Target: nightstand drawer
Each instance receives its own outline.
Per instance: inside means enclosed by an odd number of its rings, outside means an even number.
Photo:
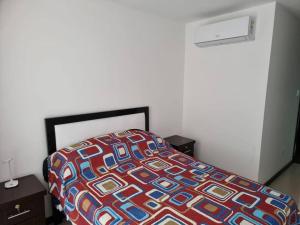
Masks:
[[[30,218],[38,217],[44,214],[43,209],[44,211],[44,205],[43,196],[41,195],[39,196],[31,196],[31,198],[23,199],[11,202],[7,204],[6,205],[1,215],[1,222],[5,225],[11,225],[27,223],[25,221],[32,219]]]
[[[16,225],[45,225],[45,219],[41,217],[37,218],[39,217],[28,220],[22,222]]]
[[[33,175],[29,175],[22,177],[18,178],[19,184],[18,186],[10,189],[4,189],[4,182],[0,184],[0,225],[45,225],[45,216],[44,195],[47,193],[44,187],[37,178]]]
[[[191,144],[180,145],[182,146],[177,146],[176,149],[179,150],[179,151],[184,153],[187,154],[193,153],[194,149],[194,143],[189,143]]]

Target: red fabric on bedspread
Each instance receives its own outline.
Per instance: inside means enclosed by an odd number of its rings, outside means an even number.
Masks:
[[[50,193],[57,197],[60,201],[65,213],[74,224],[82,225],[91,224],[99,225],[114,224],[157,224],[165,225],[188,224],[216,224],[267,225],[300,224],[299,213],[294,200],[289,196],[257,183],[196,160],[174,150],[161,138],[151,133],[139,130],[130,130],[120,133],[115,133],[89,139],[80,143],[60,150],[49,157],[49,183]]]

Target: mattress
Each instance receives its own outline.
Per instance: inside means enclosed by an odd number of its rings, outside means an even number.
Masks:
[[[49,190],[60,202],[64,212],[73,224],[84,225],[93,224],[97,225],[120,224],[189,225],[227,224],[236,225],[289,225],[300,224],[300,217],[295,201],[288,195],[224,170],[194,159],[175,150],[160,137],[154,134],[140,130],[129,130],[119,133],[113,133],[88,139],[72,146],[66,147],[49,156],[48,161]]]

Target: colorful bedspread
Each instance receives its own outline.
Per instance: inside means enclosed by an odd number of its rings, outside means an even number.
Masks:
[[[151,133],[139,130],[130,130],[120,133],[114,133],[89,139],[80,143],[60,150],[49,157],[49,179],[50,193],[57,197],[61,203],[65,213],[73,224],[82,225],[92,224],[99,225],[117,224],[192,225],[200,224],[205,225],[211,224],[252,225],[286,225],[300,224],[299,213],[294,200],[289,196],[257,183],[196,160],[178,152],[170,147],[163,139]]]

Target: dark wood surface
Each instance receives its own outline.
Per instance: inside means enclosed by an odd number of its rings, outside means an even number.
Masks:
[[[19,184],[17,187],[9,189],[4,189],[4,182],[0,184],[0,225],[45,225],[45,214],[44,195],[46,194],[46,190],[37,178],[33,175],[29,175],[24,177],[18,178]]]
[[[194,156],[194,146],[195,140],[194,140],[184,137],[178,135],[174,135],[169,137],[164,138],[172,147],[181,152],[192,157]]]
[[[46,190],[39,180],[33,175],[29,175],[24,177],[18,178],[19,184],[17,187],[9,189],[5,189],[4,186],[4,182],[0,184],[0,205],[2,205],[10,202],[13,201],[28,197],[29,196],[39,194],[44,195],[46,194]]]
[[[192,143],[193,145],[195,142],[196,141],[185,137],[183,137],[178,135],[174,135],[169,137],[163,138],[173,146],[180,146]]]

